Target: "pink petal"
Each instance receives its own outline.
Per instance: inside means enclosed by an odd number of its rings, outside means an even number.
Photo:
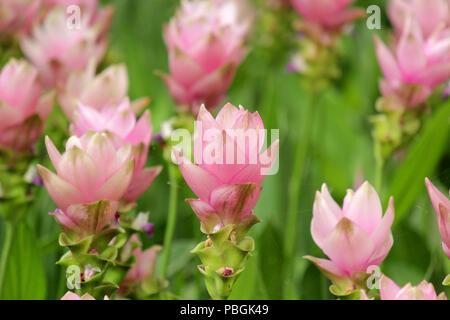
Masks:
[[[357,271],[366,271],[367,263],[374,250],[374,246],[372,241],[365,231],[346,217],[343,217],[335,228],[323,243],[323,251],[329,258],[350,276]]]
[[[96,192],[94,198],[98,200],[118,200],[122,197],[129,186],[133,175],[134,167],[134,160],[130,160]]]
[[[50,196],[59,208],[63,211],[72,204],[83,203],[84,198],[79,190],[50,171],[46,168],[39,165],[37,165],[39,173]]]
[[[261,186],[254,184],[237,184],[235,185],[225,185],[214,190],[211,195],[211,205],[217,212],[224,222],[224,224],[235,223],[239,223],[251,213],[259,198],[262,188]]]
[[[133,177],[132,181],[125,194],[124,197],[127,201],[132,202],[137,200],[151,185],[153,181],[158,175],[162,169],[161,165],[157,167],[147,169],[143,169],[143,170]]]
[[[389,83],[395,82],[396,81],[400,81],[402,78],[401,72],[395,58],[387,46],[377,37],[375,37],[375,46],[377,58],[384,76],[385,76]]]
[[[401,288],[393,281],[389,278],[384,275],[382,275],[380,281],[380,296],[381,300],[396,300],[399,292]]]
[[[354,194],[348,208],[344,213],[344,216],[353,221],[368,234],[372,234],[382,219],[382,207],[377,193],[373,187],[366,181]]]

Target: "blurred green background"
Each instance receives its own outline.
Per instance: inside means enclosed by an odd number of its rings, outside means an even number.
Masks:
[[[365,8],[372,4],[379,4],[383,13],[381,30],[368,30],[364,18],[342,37],[340,67],[343,76],[326,90],[315,107],[318,115],[307,138],[301,133],[308,94],[303,88],[300,75],[285,72],[293,49],[294,32],[290,27],[291,21],[297,17],[293,11],[277,16],[263,8],[262,0],[256,2],[258,13],[254,33],[249,44],[252,50],[239,69],[228,95],[229,102],[259,111],[267,129],[280,128],[280,162],[278,175],[267,177],[263,184],[263,192],[254,213],[263,220],[250,232],[256,242],[256,251],[234,288],[231,299],[334,299],[328,291],[329,281],[309,262],[301,258],[305,254],[324,257],[310,236],[310,224],[315,191],[325,182],[336,200],[341,203],[346,191],[362,178],[374,184],[375,164],[369,117],[375,113],[374,105],[379,93],[377,79],[381,76],[374,52],[373,37],[377,33],[385,40],[390,27],[384,12],[385,1],[357,1],[355,5]],[[393,230],[395,244],[380,270],[401,285],[411,282],[417,284],[424,279],[432,281],[438,292],[444,291],[441,281],[450,271],[450,262],[441,250],[436,215],[429,201],[423,179],[426,175],[443,191],[450,189],[450,156],[449,123],[450,105],[448,101],[433,105],[432,112],[426,115],[423,128],[407,149],[404,157],[396,157],[388,163],[385,173],[383,189],[378,191],[386,208],[388,196],[394,195],[396,205],[396,215]],[[154,100],[150,106],[155,132],[159,132],[161,123],[173,115],[175,106],[163,82],[154,74],[155,70],[167,71],[167,53],[162,38],[162,27],[172,16],[179,1],[174,0],[118,0],[102,2],[114,4],[116,10],[110,36],[109,60],[127,64],[130,80],[130,98],[149,96]],[[62,254],[57,241],[60,229],[48,213],[56,208],[44,188],[40,188],[33,206],[17,233],[8,270],[3,299],[59,299],[66,291],[64,269],[54,264]],[[203,239],[198,220],[184,199],[194,195],[184,182],[180,184],[178,218],[169,269],[170,291],[184,299],[209,299],[196,265],[200,262],[189,251]],[[296,224],[297,234],[294,257],[283,257],[283,240],[286,228],[287,190],[292,171],[295,148],[299,140],[308,138],[312,141],[308,151],[309,159],[301,191],[298,195],[300,201],[299,218]],[[155,223],[155,236],[144,241],[145,245],[162,244],[166,222],[169,189],[167,171],[165,169],[139,202],[139,211],[150,211],[150,220]],[[61,141],[57,148],[62,149],[67,130],[60,111],[56,108],[45,133]],[[150,149],[149,164],[163,164],[162,153],[156,144]],[[49,165],[42,139],[38,144],[39,162]],[[284,276],[281,271],[290,260],[294,263],[292,274]],[[291,289],[283,294],[283,290],[288,284]]]

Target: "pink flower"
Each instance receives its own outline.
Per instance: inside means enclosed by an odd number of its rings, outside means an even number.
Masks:
[[[41,4],[41,0],[23,0],[19,1],[15,0],[2,0],[0,3],[0,35],[7,33],[12,33],[17,32],[21,33],[28,32],[32,24],[36,20]]]
[[[117,137],[116,142],[118,147],[130,143],[133,147],[132,155],[135,161],[134,172],[131,184],[124,195],[124,199],[130,202],[137,200],[149,187],[161,170],[161,167],[148,168],[144,169],[146,162],[152,135],[152,128],[149,109],[148,109],[137,122],[136,116],[130,106],[128,97],[117,107],[106,106],[99,110],[80,104],[75,115],[75,120],[72,126],[73,133],[77,136],[80,137],[90,130],[98,132],[107,131],[112,133]]]
[[[442,247],[446,255],[450,260],[450,199],[443,194],[426,178],[425,181],[431,201],[436,212],[438,217],[439,230],[443,241],[442,243]]]
[[[65,153],[61,155],[47,136],[46,141],[47,151],[58,174],[55,174],[46,168],[38,165],[38,169],[48,193],[63,213],[70,214],[67,210],[71,205],[80,204],[90,204],[103,200],[118,201],[124,194],[130,184],[134,168],[134,161],[132,157],[130,143],[124,146],[116,147],[115,137],[109,133],[96,133],[89,131],[80,138],[73,136],[67,141]]]
[[[82,18],[80,29],[67,27],[67,17],[64,11],[59,8],[55,8],[46,17],[42,25],[34,27],[32,37],[24,38],[20,43],[25,54],[38,70],[43,84],[47,87],[52,87],[61,86],[67,78],[70,72],[86,68],[90,59],[94,59],[98,63],[102,57],[106,48],[106,41],[99,40],[100,30],[97,26],[89,26],[88,18]]]
[[[423,34],[426,37],[431,36],[438,28],[444,28],[449,26],[450,18],[449,4],[448,0],[391,0],[389,4],[388,11],[389,18],[399,34],[402,33],[408,15],[414,15],[417,19]]]
[[[91,294],[86,293],[80,297],[79,295],[73,292],[69,291],[59,300],[95,300],[95,298],[90,295]]]
[[[309,22],[315,23],[321,26],[322,28],[330,30],[335,30],[340,28],[346,24],[363,16],[364,12],[359,9],[351,9],[347,7],[355,0],[335,0],[331,1],[327,0],[291,0],[291,4],[297,12]]]
[[[304,257],[315,263],[322,272],[333,281],[351,278],[356,271],[366,273],[369,266],[379,266],[385,258],[393,245],[393,237],[390,229],[394,219],[394,203],[393,198],[390,199],[388,208],[384,216],[382,216],[382,208],[376,190],[367,181],[355,192],[349,189],[341,209],[333,199],[324,183],[321,192],[317,191],[313,209],[313,217],[311,225],[311,233],[315,242],[331,260],[315,258],[310,256]]]
[[[262,189],[260,185],[277,158],[279,141],[275,141],[266,151],[262,152],[265,136],[264,125],[258,113],[251,113],[240,106],[239,109],[227,103],[214,119],[203,105],[200,109],[196,126],[196,135],[194,143],[194,158],[197,165],[192,164],[189,160],[181,156],[178,150],[173,151],[181,171],[187,183],[199,199],[187,199],[190,205],[207,230],[212,231],[229,224],[238,224],[249,217],[259,198]]]
[[[109,28],[114,11],[112,6],[107,6],[101,9],[97,0],[44,0],[49,10],[56,7],[60,8],[66,12],[69,7],[74,5],[80,7],[80,16],[87,16],[89,24],[91,26],[97,25],[100,30],[99,35],[100,39],[104,37]],[[68,11],[72,14],[74,13]]]
[[[60,104],[67,117],[72,121],[75,111],[80,103],[95,109],[100,110],[108,106],[117,106],[127,97],[128,87],[129,86],[128,75],[125,65],[122,64],[110,66],[96,76],[96,62],[91,60],[86,70],[81,70],[71,73],[62,89],[58,95]]]
[[[162,248],[161,246],[153,246],[145,250],[143,250],[139,247],[133,250],[133,255],[136,259],[136,263],[130,268],[121,284],[119,289],[122,293],[126,293],[136,287],[141,285],[145,285],[145,283],[150,283],[153,281],[154,271],[158,254]]]
[[[397,96],[403,103],[406,107],[414,107],[426,100],[437,86],[445,82],[450,76],[450,29],[436,32],[431,36],[425,39],[418,23],[411,15],[405,21],[405,25],[402,33],[392,52],[376,36],[375,41],[376,51],[379,63],[385,79],[380,82],[380,88],[384,96]]]
[[[13,59],[1,70],[0,77],[0,145],[14,150],[20,152],[30,150],[33,145],[43,132],[46,120],[53,107],[53,93],[50,93],[42,95],[42,88],[38,81],[38,75],[36,69],[24,60],[17,60]]]
[[[382,275],[380,281],[380,296],[381,300],[447,300],[444,292],[439,295],[437,295],[434,288],[432,284],[425,281],[422,281],[418,286],[414,287],[409,283],[401,288],[394,282],[386,276]]]
[[[252,14],[241,7],[244,1],[201,0],[189,1],[183,0],[181,7],[177,12],[175,16],[164,29],[164,37],[169,53],[169,66],[171,74],[162,76],[172,96],[179,105],[188,105],[196,113],[200,105],[205,104],[209,110],[216,107],[224,100],[224,94],[228,89],[237,68],[246,55],[247,51],[244,45],[252,19]]]

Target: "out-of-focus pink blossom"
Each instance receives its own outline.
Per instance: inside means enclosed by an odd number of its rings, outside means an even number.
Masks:
[[[50,139],[46,138],[47,151],[56,170],[56,174],[38,164],[38,169],[48,193],[64,214],[71,214],[67,210],[70,206],[78,204],[89,204],[104,200],[116,201],[120,200],[129,186],[134,172],[134,161],[132,157],[132,149],[130,143],[116,148],[115,136],[110,133],[96,133],[90,131],[79,138],[73,136],[67,141],[65,153],[61,155]]]
[[[77,294],[73,292],[69,291],[59,300],[95,300],[95,298],[90,295],[91,294],[86,293],[81,296],[81,297]]]
[[[334,1],[326,0],[291,0],[291,3],[295,10],[307,21],[319,25],[323,28],[329,30],[337,30],[346,24],[359,18],[364,15],[364,11],[360,9],[352,9],[348,6],[355,1],[353,0],[332,0]]]
[[[21,46],[28,59],[35,65],[39,72],[41,80],[46,87],[58,87],[63,85],[68,76],[71,72],[84,69],[88,66],[88,62],[92,59],[98,63],[102,57],[106,48],[106,40],[99,39],[100,31],[99,25],[90,26],[87,17],[80,20],[80,28],[72,27],[69,28],[66,13],[59,8],[54,8],[46,17],[42,24],[35,27],[31,37],[24,38],[21,42]]]
[[[199,0],[190,1],[183,0],[180,8],[174,17],[164,29],[164,37],[169,54],[169,60],[170,76],[166,75],[162,76],[172,96],[178,104],[190,106],[195,114],[202,103],[209,109],[215,108],[223,101],[225,93],[229,88],[237,67],[246,56],[247,50],[244,46],[252,20],[253,15],[243,4],[247,1]]]
[[[104,37],[109,28],[114,11],[112,6],[107,6],[103,8],[99,7],[98,0],[43,0],[47,6],[48,9],[52,9],[58,7],[70,14],[74,13],[73,11],[69,10],[71,6],[78,6],[80,9],[80,14],[82,18],[86,17],[90,25],[97,25],[100,30],[99,34],[100,38]]]
[[[398,34],[401,34],[405,25],[408,15],[414,15],[417,19],[423,34],[426,37],[431,36],[438,28],[448,28],[450,21],[449,0],[391,0],[388,7],[388,15]]]
[[[425,281],[422,281],[417,287],[413,286],[409,283],[401,288],[393,281],[389,278],[382,274],[380,281],[380,299],[383,300],[447,300],[444,292],[439,295],[437,295],[434,288],[432,284]]]
[[[42,94],[42,88],[38,80],[38,75],[36,69],[24,60],[17,60],[13,59],[1,70],[0,77],[0,146],[6,147],[19,152],[30,150],[33,145],[43,132],[46,120],[53,107],[53,93]]]
[[[356,192],[349,190],[344,200],[342,209],[333,199],[324,183],[321,192],[317,191],[313,209],[313,217],[311,225],[311,234],[316,243],[331,260],[327,260],[309,256],[305,257],[315,263],[322,272],[333,281],[351,278],[355,272],[367,272],[368,266],[379,266],[388,254],[393,244],[393,237],[390,229],[394,219],[394,202],[392,197],[384,217],[378,195],[374,188],[366,181]]]
[[[32,25],[36,20],[41,4],[41,0],[2,0],[0,3],[0,36],[7,33],[25,33],[29,31]]]
[[[207,230],[215,230],[229,224],[238,224],[249,217],[259,198],[262,187],[260,185],[277,158],[279,141],[275,141],[268,149],[262,152],[265,136],[264,125],[258,113],[250,113],[241,106],[237,108],[227,103],[214,119],[203,105],[200,109],[196,125],[196,137],[194,143],[194,157],[196,165],[186,159],[175,149],[174,154],[181,171],[187,183],[199,199],[187,199],[192,208]]]
[[[152,129],[150,111],[146,110],[138,122],[136,116],[130,106],[129,100],[127,98],[117,107],[106,106],[99,110],[80,104],[76,113],[72,128],[74,134],[80,137],[90,130],[98,132],[108,131],[117,136],[116,143],[120,143],[116,147],[130,143],[133,147],[133,157],[135,161],[134,173],[132,181],[125,194],[124,199],[130,202],[137,200],[141,194],[145,192],[162,169],[160,166],[152,168],[148,168],[144,169],[146,162],[152,135]]]
[[[96,76],[96,64],[94,60],[91,60],[86,70],[81,70],[71,73],[63,87],[62,87],[58,96],[61,107],[69,119],[73,120],[74,113],[80,103],[88,106],[97,110],[101,110],[106,107],[118,106],[127,96],[129,84],[127,71],[125,65],[122,64],[110,66]]]
[[[133,250],[133,255],[136,259],[136,263],[130,268],[121,284],[119,290],[123,293],[128,292],[134,288],[143,285],[147,282],[151,282],[153,279],[156,262],[158,253],[162,250],[161,246],[153,246],[145,250],[143,250],[139,247]]]
[[[385,79],[380,81],[380,88],[384,96],[389,96],[393,95],[399,98],[404,105],[408,107],[414,107],[423,102],[428,98],[436,87],[450,78],[450,29],[441,31],[439,30],[428,38],[424,37],[417,20],[411,15],[405,20],[405,24],[402,34],[396,43],[394,43],[392,52],[379,38],[375,38],[376,51],[379,63]]]
[[[446,255],[450,260],[450,199],[448,198],[435,187],[428,178],[425,179],[426,185],[431,201],[436,212],[438,217],[439,230],[442,238],[442,247]]]

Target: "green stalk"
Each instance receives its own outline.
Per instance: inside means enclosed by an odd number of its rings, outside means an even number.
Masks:
[[[161,272],[161,278],[166,279],[171,247],[174,233],[175,229],[177,213],[178,183],[178,175],[177,168],[171,163],[169,163],[169,177],[170,191],[169,198],[168,219],[165,232],[163,247],[162,267]]]
[[[378,193],[382,192],[381,191],[383,180],[384,161],[378,146],[378,148],[376,145],[375,154],[376,165],[375,178],[375,188]]]
[[[294,160],[294,165],[290,181],[289,182],[288,194],[289,200],[288,205],[286,231],[284,241],[284,254],[286,266],[284,277],[286,282],[283,288],[283,297],[288,300],[294,290],[293,287],[294,283],[287,278],[293,274],[293,269],[294,262],[293,258],[294,254],[296,238],[298,232],[297,227],[299,208],[300,193],[304,174],[304,170],[307,162],[308,151],[310,144],[310,133],[312,128],[314,111],[316,107],[317,95],[312,92],[310,102],[307,107],[303,130],[300,139],[297,144],[297,148]]]
[[[6,270],[11,251],[12,243],[14,237],[15,231],[15,227],[13,222],[5,220],[5,234],[0,262],[0,299],[3,299],[3,293]]]

